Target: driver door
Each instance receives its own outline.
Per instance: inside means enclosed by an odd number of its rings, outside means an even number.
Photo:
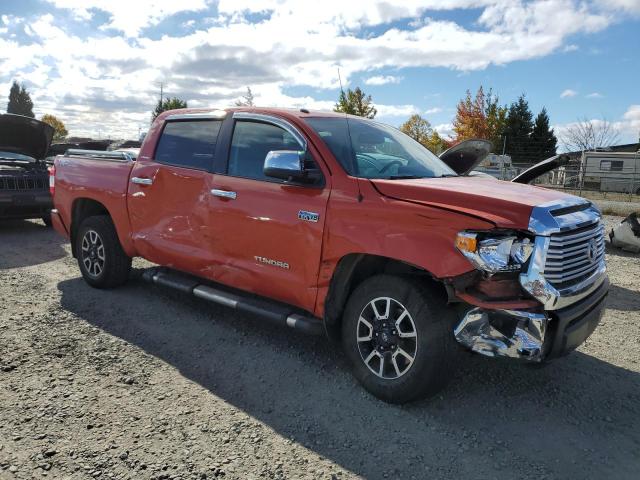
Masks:
[[[209,204],[211,223],[217,225],[210,247],[226,260],[223,268],[214,273],[220,282],[301,307],[312,311],[315,304],[325,216],[330,188],[326,171],[322,185],[298,185],[267,177],[262,173],[267,152],[275,150],[302,150],[307,142],[298,130],[292,125],[280,118],[267,115],[236,112],[225,174],[216,174],[213,179],[212,195]],[[310,154],[317,160],[318,153],[311,149]]]

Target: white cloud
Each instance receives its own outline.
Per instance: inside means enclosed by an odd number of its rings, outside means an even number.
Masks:
[[[46,0],[58,8],[71,10],[76,18],[83,20],[87,20],[93,17],[91,10],[95,9],[106,12],[111,16],[110,23],[103,28],[112,28],[123,31],[127,36],[136,37],[143,28],[157,24],[164,19],[179,12],[204,10],[207,6],[206,0],[107,0]]]
[[[568,44],[563,48],[563,52],[570,52],[579,50],[579,48],[577,45],[573,44]]]
[[[453,124],[451,123],[442,123],[444,124],[439,124],[433,127],[433,128],[439,135],[444,137],[447,138],[452,138],[456,135],[453,129]]]
[[[566,89],[560,94],[560,98],[568,98],[576,96],[578,93],[577,91],[570,89]]]
[[[393,6],[386,0],[326,0],[319,3],[284,0],[221,0],[214,10],[203,10],[214,2],[206,0],[47,0],[51,5],[68,10],[81,20],[101,18],[96,12],[106,12],[110,18],[88,36],[79,36],[52,15],[29,18],[24,24],[30,26],[30,40],[0,36],[0,87],[15,77],[27,82],[39,113],[59,113],[76,134],[76,129],[96,129],[95,124],[117,136],[136,130],[140,122],[147,123],[156,98],[158,81],[164,81],[167,94],[183,97],[193,106],[231,104],[250,84],[259,104],[332,109],[333,101],[319,101],[311,96],[288,96],[291,87],[308,87],[308,91],[339,88],[336,70],[339,66],[346,86],[370,72],[421,67],[443,67],[463,72],[535,58],[561,51],[571,36],[602,30],[615,20],[615,9],[603,10],[591,3],[575,0],[508,1],[504,0],[409,0]],[[478,9],[482,12],[473,27],[427,16],[430,10]],[[161,25],[150,39],[145,31],[178,13],[196,12],[199,20],[179,19],[190,28],[186,34],[167,33]],[[421,111],[413,105],[377,105],[380,117],[399,118]],[[368,85],[402,77],[377,75],[367,78]],[[398,27],[396,21],[407,19],[412,26]],[[10,16],[1,20],[15,26]],[[618,9],[629,9],[620,0]],[[438,113],[429,108],[427,114]]]
[[[416,106],[412,105],[389,105],[375,104],[378,113],[376,118],[385,119],[392,117],[408,117],[414,114],[419,112],[419,110]]]
[[[603,95],[601,93],[597,92],[593,92],[586,95],[586,98],[593,99],[598,99],[603,98]]]
[[[365,79],[364,82],[367,85],[373,85],[375,86],[389,84],[396,84],[401,83],[402,77],[395,76],[389,75],[385,76],[379,75],[381,76],[373,76]]]
[[[442,111],[442,108],[438,107],[428,108],[424,113],[427,115],[430,115],[438,113]]]
[[[619,128],[630,135],[635,135],[635,142],[640,138],[640,105],[635,104],[630,106],[623,116],[623,120],[620,122]]]

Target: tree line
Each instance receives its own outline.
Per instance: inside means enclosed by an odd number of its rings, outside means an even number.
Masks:
[[[545,107],[534,117],[525,95],[521,95],[509,105],[500,103],[499,97],[490,89],[487,93],[481,85],[473,96],[470,89],[458,103],[453,124],[453,135],[447,139],[436,131],[427,119],[416,113],[410,116],[400,127],[402,131],[438,155],[452,146],[465,140],[477,138],[491,141],[494,153],[504,153],[511,156],[513,163],[532,164],[555,155],[558,147],[558,139],[550,125],[549,116]],[[562,138],[565,149],[578,151],[610,146],[616,142],[619,134],[607,120],[592,121],[584,118],[566,127]],[[366,94],[360,87],[341,91],[333,111],[374,119],[378,113],[371,96]],[[7,112],[34,118],[32,99],[24,84],[20,85],[14,80],[10,89]],[[152,122],[161,112],[188,107],[187,102],[177,97],[160,98],[151,116]],[[40,119],[54,128],[54,141],[66,139],[68,132],[63,122],[54,115],[46,114]],[[246,93],[234,102],[236,106],[255,106],[255,97],[250,87],[246,87]]]
[[[429,121],[419,114],[413,114],[400,126],[400,130],[417,141],[437,155],[454,145],[469,139],[483,139],[491,141],[494,153],[510,155],[513,163],[526,164],[533,164],[556,155],[558,146],[558,139],[551,125],[549,116],[545,107],[534,117],[524,93],[510,104],[501,104],[499,98],[491,89],[487,93],[481,85],[473,96],[468,89],[465,96],[458,102],[453,123],[453,134],[451,138],[444,138],[432,126]],[[617,141],[618,135],[610,122],[603,120],[593,121],[585,118],[567,126],[562,138],[565,149],[570,151],[591,150],[612,145]],[[360,87],[341,93],[333,111],[360,116],[372,119],[377,113],[371,96],[364,93]]]

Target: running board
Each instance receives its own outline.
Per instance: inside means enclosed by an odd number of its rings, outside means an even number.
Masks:
[[[142,278],[146,281],[178,290],[184,293],[192,294],[196,297],[243,312],[259,316],[276,324],[293,328],[307,334],[320,335],[324,333],[324,328],[321,320],[304,314],[291,307],[272,301],[255,297],[250,294],[233,293],[202,283],[202,280],[164,268],[148,268],[142,274]]]

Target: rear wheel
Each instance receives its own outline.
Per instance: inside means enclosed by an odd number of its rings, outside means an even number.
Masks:
[[[131,267],[131,258],[126,255],[121,246],[114,226],[109,216],[93,216],[85,219],[80,225],[76,238],[76,251],[78,263],[83,277],[88,284],[96,288],[112,288],[121,285],[127,281]]]
[[[348,301],[343,320],[342,340],[344,349],[351,363],[354,375],[366,390],[382,400],[392,403],[404,403],[434,394],[444,386],[452,374],[456,346],[452,332],[454,316],[439,296],[415,279],[385,275],[378,275],[363,282],[352,294]]]

